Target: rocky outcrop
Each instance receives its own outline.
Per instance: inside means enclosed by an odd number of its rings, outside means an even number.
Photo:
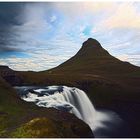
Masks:
[[[12,132],[11,136],[17,138],[92,138],[94,137],[93,134],[88,125],[84,124],[81,120],[78,120],[75,116],[71,115],[71,118],[68,114],[67,116],[64,112],[64,114],[62,112],[58,115],[63,114],[61,115],[65,115],[60,117],[62,118],[58,119],[60,120],[56,119],[59,116],[56,116],[56,118],[54,120],[53,116],[51,120],[51,118],[43,117],[38,117],[34,118],[20,126],[21,127],[15,128],[17,129],[13,132]],[[63,121],[64,116],[65,116],[65,119]]]

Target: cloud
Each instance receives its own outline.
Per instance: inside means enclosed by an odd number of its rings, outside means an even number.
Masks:
[[[16,3],[5,2],[1,2],[0,5],[0,25],[3,26],[1,25],[5,26],[18,25],[23,24],[21,23],[23,22],[16,17],[21,17],[21,13],[24,8],[25,4],[26,3],[20,2],[22,3],[18,3],[14,2]]]
[[[103,24],[104,28],[112,29],[117,28],[140,28],[140,14],[137,10],[135,4],[136,3],[128,3],[125,2],[120,4],[114,9],[114,12],[105,20],[100,24]]]
[[[129,62],[135,65],[140,65],[140,55],[130,55],[124,54],[117,57],[117,58],[121,59],[120,60]]]
[[[25,4],[23,3],[15,3],[3,2],[1,3],[0,4],[0,28],[1,26],[0,31],[0,52],[3,53],[10,52],[14,52],[21,51],[20,48],[16,48],[15,46],[15,42],[17,41],[13,41],[14,35],[15,37],[15,31],[14,33],[11,29],[11,27],[15,25],[18,26],[22,24],[20,20],[17,19],[18,15],[19,17]]]
[[[57,17],[54,15],[50,18],[50,22],[52,22],[56,21]]]
[[[19,55],[12,53],[5,58],[0,57],[0,64],[4,63],[11,66],[13,69],[20,70],[36,70],[36,71],[48,69],[56,66],[68,59],[76,53],[80,48],[83,42],[89,37],[95,38],[101,42],[102,46],[114,55],[118,57],[122,55],[125,60],[124,54],[128,56],[126,60],[131,61],[129,52],[133,52],[136,53],[139,49],[140,32],[139,28],[140,24],[138,26],[140,15],[136,3],[120,2],[83,2],[77,3],[68,2],[70,3],[61,2],[57,3],[51,2],[44,3],[18,3],[14,4],[10,3],[5,6],[5,10],[1,10],[0,17],[0,26],[2,22],[1,22],[3,15],[8,15],[5,20],[2,21],[6,23],[5,27],[4,24],[0,30],[0,44],[1,42],[0,51],[3,52],[12,52],[16,51],[23,52],[28,56],[23,58],[19,57]],[[14,14],[8,10],[8,5],[11,7],[15,5],[16,9]],[[137,57],[134,57],[133,62],[136,60],[138,65]],[[15,10],[13,8],[11,11]]]
[[[4,46],[0,46],[0,52],[17,52],[21,50],[17,48],[12,48]]]
[[[77,15],[82,16],[84,16],[86,14],[90,14],[97,13],[102,11],[102,12],[106,10],[106,11],[110,11],[112,9],[116,6],[116,4],[112,2],[96,2],[92,1],[94,2],[73,2],[75,3],[71,2],[68,3],[64,2],[54,3],[53,6],[55,6],[60,12],[65,13],[67,16],[72,17],[70,16],[74,17],[74,16],[78,18]],[[111,8],[108,8],[109,7]]]
[[[47,41],[42,44],[46,44],[45,45],[50,47],[46,48],[40,47],[33,48],[29,48],[27,52],[29,56],[30,57],[22,57],[12,56],[5,58],[0,58],[0,65],[7,65],[13,69],[16,70],[25,71],[29,70],[38,71],[49,69],[55,67],[68,59],[73,56],[72,55],[77,50],[75,48],[75,51],[72,48],[72,47],[79,46],[79,45],[76,44],[70,41],[58,39],[54,42],[47,42]],[[37,46],[39,46],[40,45],[38,44],[43,42],[38,42]],[[71,47],[70,49],[67,47]],[[63,52],[63,56],[62,54]]]
[[[16,70],[24,70],[22,71],[32,70],[37,71],[44,70],[54,67],[62,62],[64,58],[65,60],[65,57],[57,56],[51,56],[44,53],[45,54],[41,53],[42,54],[38,53],[40,54],[36,54],[31,57],[27,58],[19,58],[15,56],[13,57],[8,58],[0,59],[0,65],[7,65],[13,69]]]

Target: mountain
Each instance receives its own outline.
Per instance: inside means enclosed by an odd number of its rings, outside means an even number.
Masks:
[[[88,40],[84,42],[81,48],[77,53],[76,55],[71,58],[67,61],[55,68],[50,71],[53,72],[68,73],[70,72],[92,74],[110,74],[108,75],[114,74],[112,75],[120,74],[118,75],[126,74],[134,72],[140,71],[140,68],[131,64],[130,63],[121,61],[118,59],[109,54],[109,52],[105,50],[97,40],[90,38]]]

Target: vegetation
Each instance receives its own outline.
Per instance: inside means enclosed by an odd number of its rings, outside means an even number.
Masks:
[[[71,128],[71,124],[69,123],[67,123],[67,125],[63,122],[58,121],[54,121],[50,119],[46,118],[36,118],[32,120],[22,126],[15,131],[12,135],[13,137],[18,138],[57,138],[55,137],[59,138],[74,137],[76,137],[74,138],[79,137],[75,134],[74,134],[72,129]]]

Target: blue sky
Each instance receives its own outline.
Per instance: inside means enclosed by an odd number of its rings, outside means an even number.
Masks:
[[[54,67],[60,64],[68,59],[74,55],[79,50],[82,45],[82,43],[90,37],[97,39],[101,43],[103,47],[116,57],[124,61],[127,61],[133,64],[140,66],[140,2],[97,2],[55,2],[33,3],[0,3],[0,65],[7,65],[15,70],[32,70],[37,71],[49,69]]]

